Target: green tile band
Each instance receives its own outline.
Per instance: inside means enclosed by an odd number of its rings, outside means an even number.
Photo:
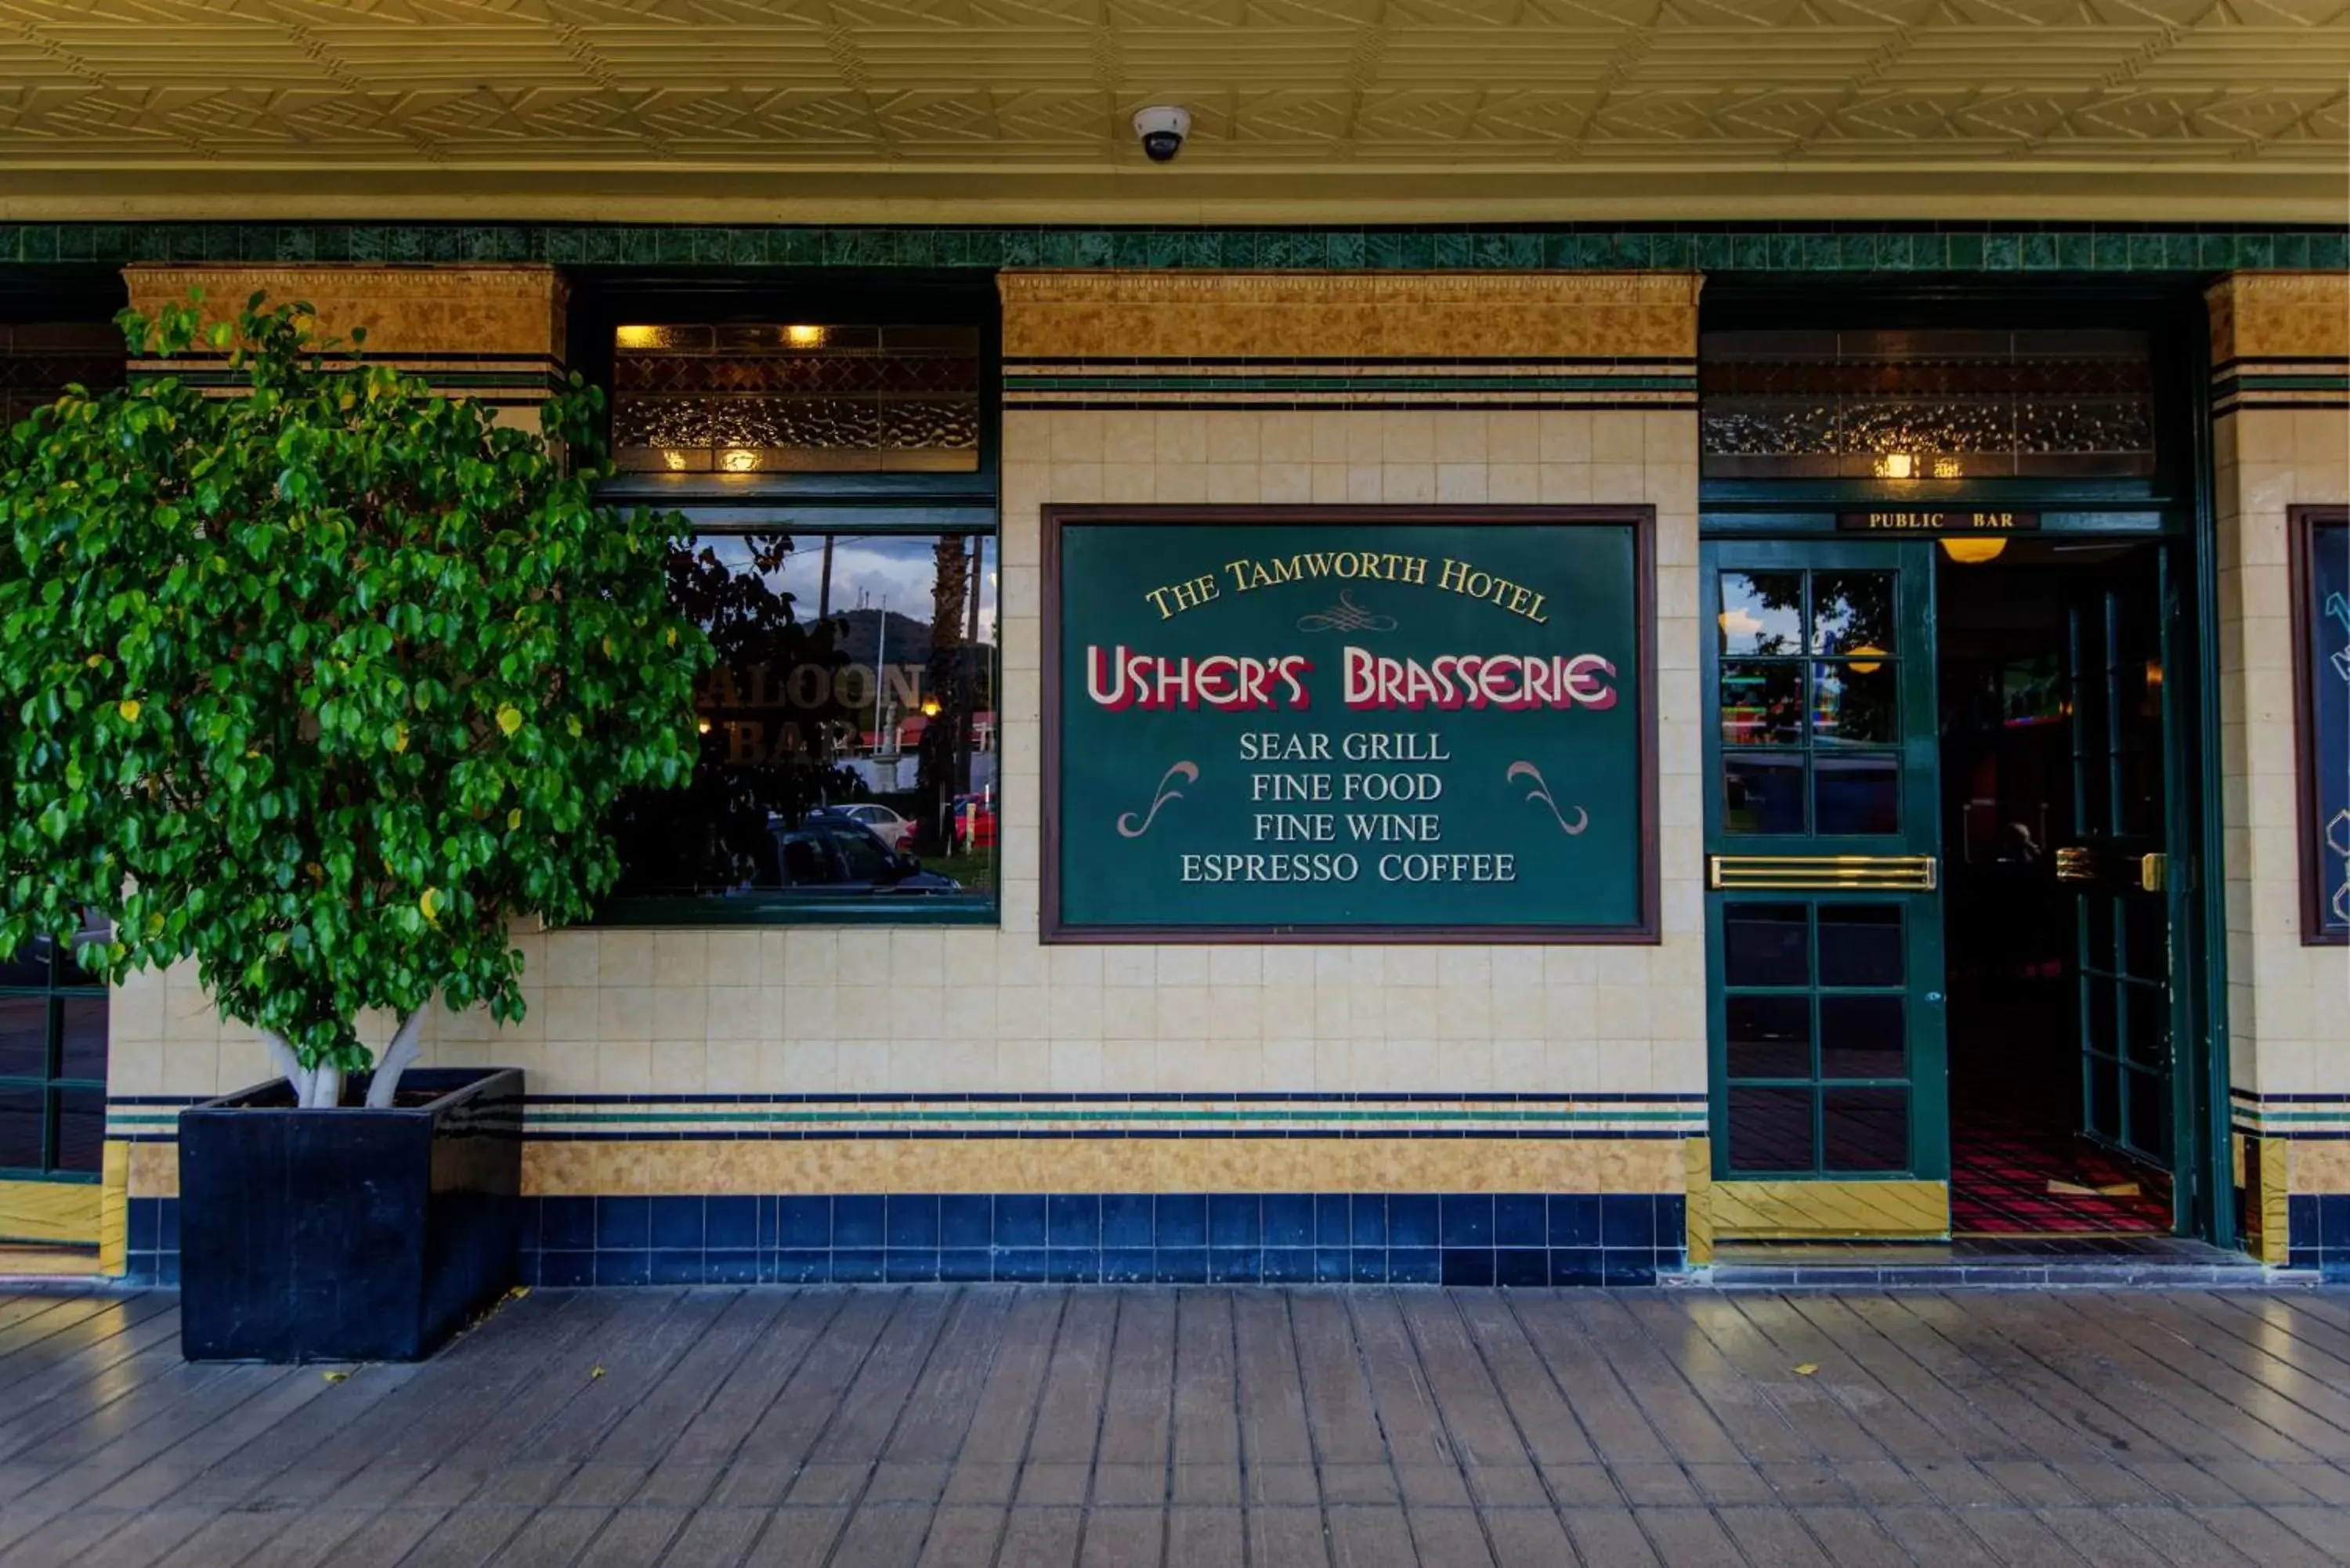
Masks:
[[[1593,227],[1263,229],[506,224],[296,223],[0,223],[0,265],[388,263],[391,264],[546,263],[582,268],[819,267],[978,269],[1017,267],[1255,270],[1682,270],[1781,273],[2122,273],[2340,269],[2350,265],[2350,231],[2342,227],[2166,229],[2092,225],[1965,228],[1844,224],[1810,230],[1696,224],[1667,229]]]

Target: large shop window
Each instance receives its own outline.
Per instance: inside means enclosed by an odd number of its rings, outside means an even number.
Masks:
[[[105,1118],[109,994],[101,982],[83,970],[74,954],[44,937],[25,950],[0,960],[0,1179],[30,1178],[95,1179],[99,1173]]]
[[[679,545],[669,563],[673,600],[710,633],[718,659],[695,694],[702,754],[690,788],[629,798],[612,824],[623,860],[623,898],[735,900],[747,911],[940,905],[993,905],[997,858],[996,576],[992,539],[983,534],[746,532],[703,533]]]
[[[998,879],[997,586],[993,299],[942,289],[893,292],[886,308],[842,298],[679,287],[591,296],[577,348],[610,386],[616,497],[683,507],[698,530],[671,555],[671,599],[711,635],[718,659],[695,692],[701,757],[689,787],[626,798],[612,819],[623,878],[601,917],[609,923],[993,919]]]

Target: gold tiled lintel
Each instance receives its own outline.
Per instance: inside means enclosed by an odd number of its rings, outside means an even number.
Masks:
[[[1937,887],[1937,863],[1932,856],[1755,856],[1715,855],[1708,857],[1708,884],[1712,889],[1828,890],[1853,888],[1930,892]]]

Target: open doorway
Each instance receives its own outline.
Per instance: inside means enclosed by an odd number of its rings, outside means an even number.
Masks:
[[[2160,545],[2151,541],[2009,540],[1987,560],[1977,540],[1939,554],[1937,600],[1951,1157],[1951,1222],[1953,1234],[2003,1237],[2169,1234],[2173,1231],[2176,1149],[2170,1054],[2169,931],[2165,870]]]

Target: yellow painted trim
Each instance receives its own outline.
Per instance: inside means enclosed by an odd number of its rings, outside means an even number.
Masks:
[[[84,1277],[94,1274],[94,1258],[88,1248],[60,1245],[18,1246],[0,1244],[0,1279]]]
[[[2246,1250],[2266,1265],[2282,1268],[2289,1262],[2289,1196],[2292,1189],[2293,1145],[2284,1139],[2237,1134],[2241,1145],[2242,1184],[2245,1191]]]
[[[128,1201],[130,1144],[120,1139],[108,1141],[103,1145],[99,1239],[98,1270],[101,1274],[119,1275],[127,1272]]]
[[[1687,1225],[1687,1260],[1692,1267],[1711,1264],[1713,1259],[1716,1231],[1713,1210],[1714,1183],[1711,1175],[1711,1138],[1698,1137],[1686,1140],[1683,1146]]]
[[[1947,1237],[1950,1230],[1950,1198],[1948,1182],[1918,1180],[1778,1181],[1720,1181],[1711,1185],[1710,1210],[1716,1241],[1781,1239],[1913,1239]]]
[[[0,1181],[0,1241],[93,1245],[99,1240],[101,1186],[80,1181]]]

